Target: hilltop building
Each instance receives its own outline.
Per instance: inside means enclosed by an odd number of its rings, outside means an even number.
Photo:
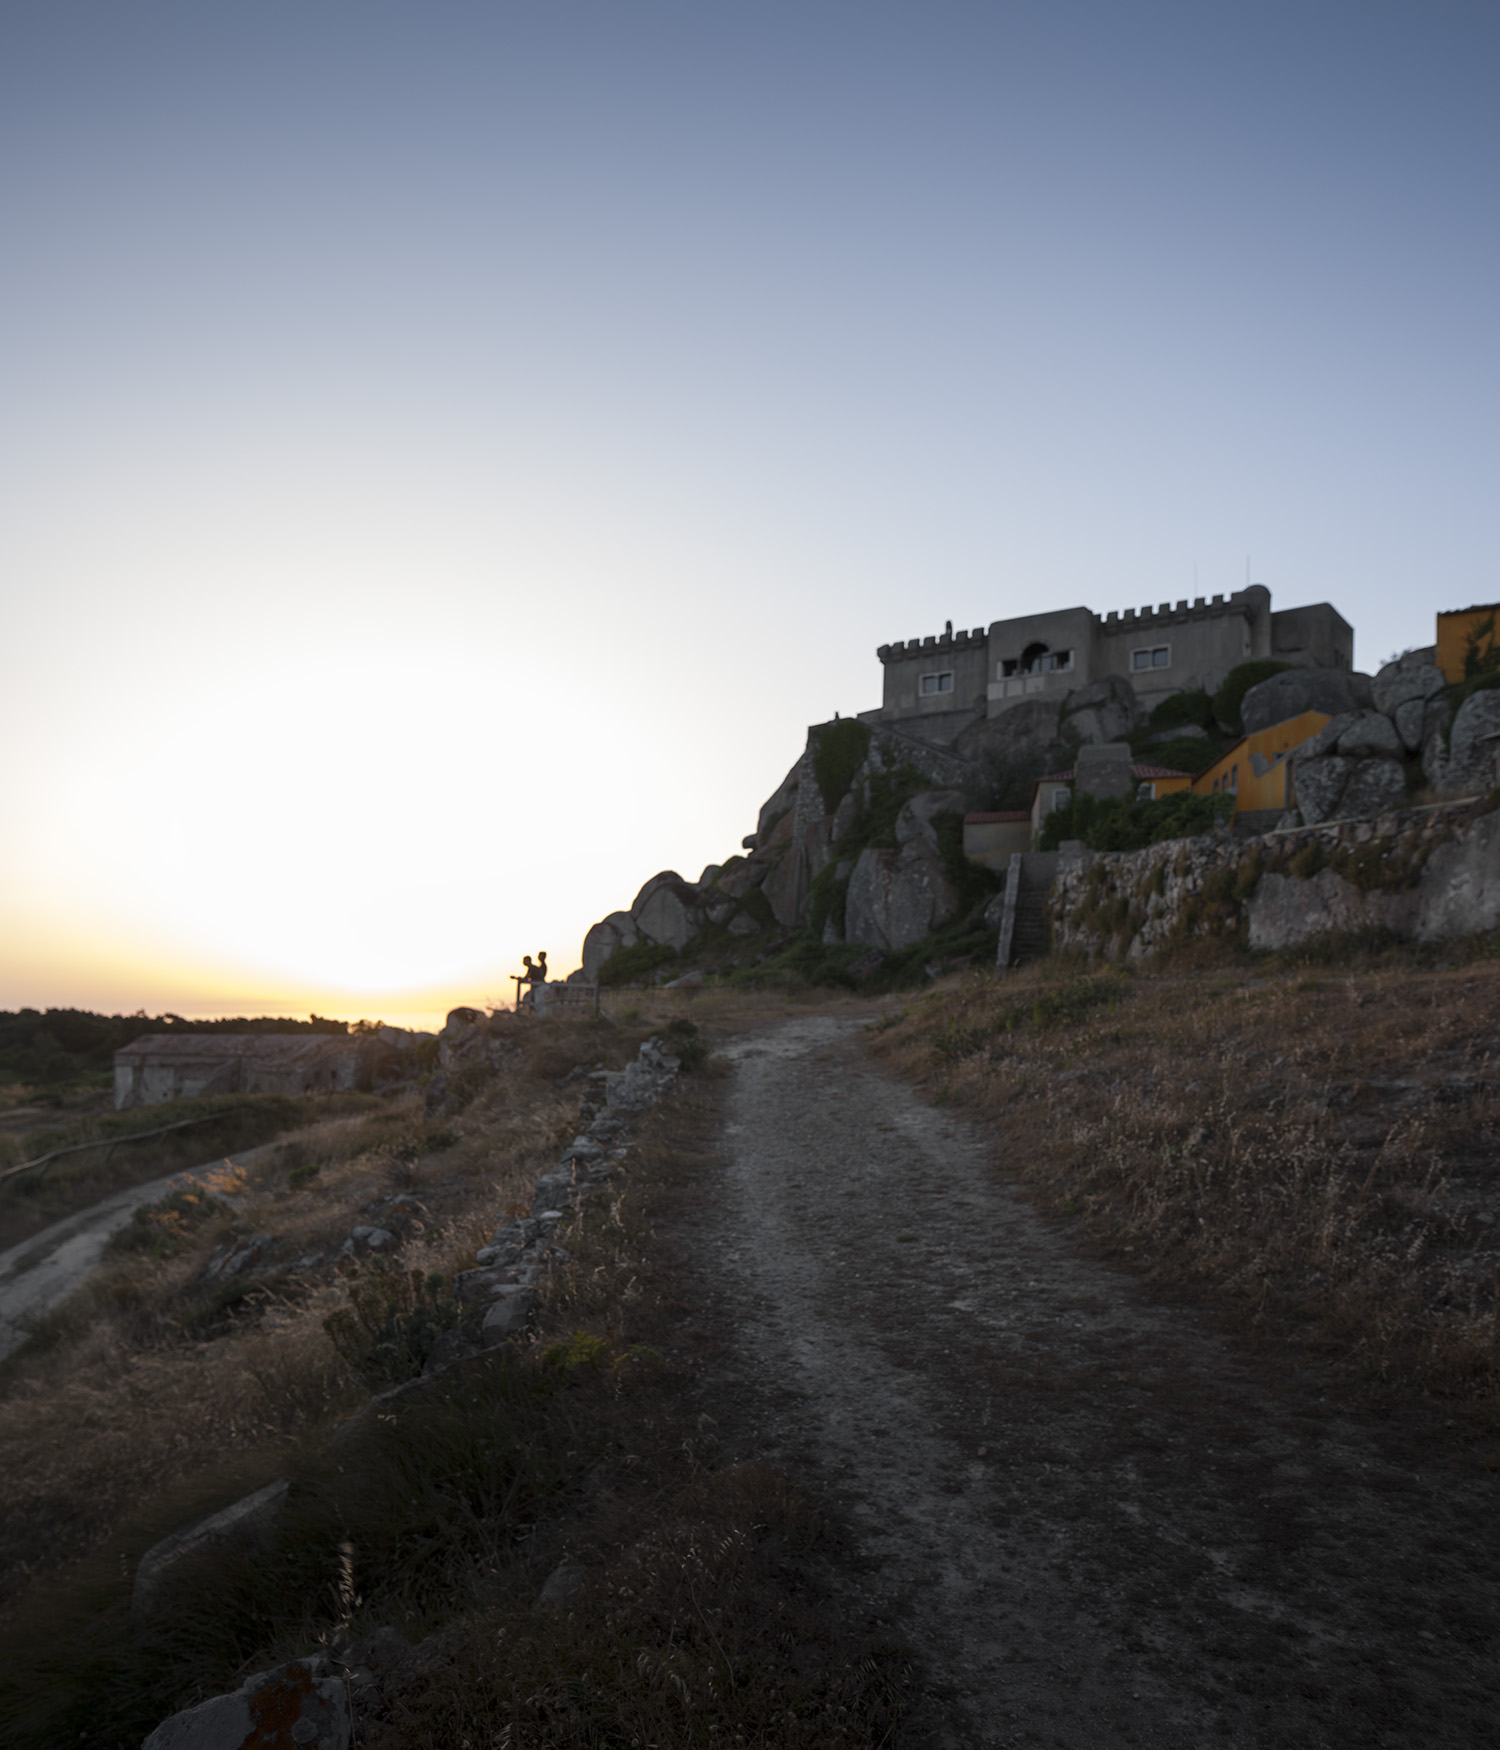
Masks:
[[[1199,687],[1215,690],[1231,668],[1249,659],[1274,658],[1302,667],[1352,671],[1354,630],[1328,603],[1273,612],[1270,591],[1260,584],[1233,593],[1099,615],[1084,606],[1022,616],[954,634],[950,623],[943,634],[879,647],[884,673],[883,706],[860,716],[944,746],[978,718],[993,718],[1031,699],[1060,703],[1067,694],[1114,676],[1127,680],[1146,709],[1171,692]]]
[[[368,1086],[375,1040],[324,1034],[213,1034],[146,1034],[114,1054],[115,1110],[211,1094],[269,1092],[293,1095]]]

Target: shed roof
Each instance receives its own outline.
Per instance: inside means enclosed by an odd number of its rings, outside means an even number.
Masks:
[[[115,1053],[116,1061],[136,1059],[171,1060],[185,1062],[253,1057],[263,1062],[291,1064],[327,1054],[331,1049],[343,1052],[358,1048],[358,1042],[345,1035],[317,1034],[212,1034],[143,1035]]]
[[[1149,780],[1169,778],[1191,778],[1192,774],[1177,769],[1155,764],[1143,763],[1133,763],[1130,768],[1133,777],[1138,780]],[[1070,768],[1063,771],[1043,775],[1036,780],[1036,784],[1052,782],[1074,782],[1077,768]]]

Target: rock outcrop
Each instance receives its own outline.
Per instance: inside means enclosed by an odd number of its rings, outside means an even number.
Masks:
[[[616,953],[642,944],[681,951],[704,939],[739,938],[747,955],[766,954],[793,932],[814,929],[825,946],[862,943],[876,956],[901,951],[960,919],[964,875],[942,822],[1011,789],[1022,793],[1043,770],[1076,765],[1081,788],[1091,748],[1122,751],[1120,795],[1133,789],[1122,739],[1139,729],[1146,715],[1129,683],[1116,676],[1055,699],[1025,699],[995,718],[978,717],[943,748],[891,727],[844,719],[813,727],[801,755],[761,808],[743,854],[707,867],[695,883],[668,869],[650,878],[627,910],[613,912],[589,929],[583,947],[582,977],[594,982]],[[1425,649],[1387,663],[1375,677],[1333,669],[1290,668],[1247,690],[1241,705],[1243,728],[1250,734],[1315,709],[1331,720],[1293,755],[1292,781],[1298,808],[1281,823],[1312,828],[1350,819],[1375,819],[1410,806],[1422,788],[1438,798],[1486,794],[1495,783],[1500,688],[1476,691],[1450,714],[1448,684]],[[1205,738],[1201,724],[1164,727],[1158,739]],[[1250,760],[1257,773],[1267,764],[1258,752]],[[976,928],[983,920],[983,905],[972,907]]]
[[[1049,900],[1054,945],[1114,960],[1140,961],[1173,944],[1199,937],[1226,936],[1262,951],[1293,947],[1322,934],[1380,931],[1400,939],[1437,942],[1500,928],[1500,815],[1486,800],[1388,812],[1376,818],[1276,832],[1246,841],[1220,835],[1170,842],[1127,853],[1088,854],[1061,868]]]
[[[1245,692],[1239,712],[1244,733],[1252,734],[1310,710],[1336,716],[1360,711],[1373,705],[1373,683],[1367,675],[1332,669],[1298,668],[1282,671]]]

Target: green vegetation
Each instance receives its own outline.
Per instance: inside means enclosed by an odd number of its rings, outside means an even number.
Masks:
[[[1293,666],[1283,661],[1266,658],[1245,662],[1232,669],[1212,700],[1213,712],[1219,724],[1236,736],[1243,733],[1240,711],[1244,696],[1252,687]]]
[[[202,1186],[184,1186],[156,1203],[136,1209],[129,1223],[115,1233],[108,1242],[108,1250],[119,1253],[139,1253],[157,1260],[174,1255],[184,1249],[192,1237],[193,1231],[214,1216],[228,1213],[228,1208]]]
[[[456,1327],[463,1315],[445,1274],[382,1268],[378,1262],[350,1285],[347,1305],[324,1319],[324,1327],[338,1355],[372,1391],[382,1391],[419,1375],[440,1335]]]
[[[1485,620],[1478,623],[1465,638],[1464,678],[1447,689],[1451,711],[1455,717],[1460,706],[1472,693],[1500,686],[1500,645],[1496,641],[1496,614],[1492,611]]]
[[[1046,817],[1039,837],[1038,850],[1053,850],[1065,839],[1078,839],[1091,849],[1103,851],[1136,851],[1156,842],[1208,833],[1233,817],[1233,797],[1228,795],[1202,795],[1186,790],[1153,800],[1105,799],[1075,794],[1068,805]]]
[[[1474,626],[1465,639],[1464,676],[1466,681],[1489,676],[1500,676],[1500,645],[1496,641],[1496,613],[1492,610],[1485,619]]]
[[[82,1077],[97,1079],[112,1072],[114,1053],[143,1035],[193,1033],[287,1033],[300,1032],[345,1035],[352,1030],[347,1022],[313,1016],[307,1020],[265,1017],[190,1021],[174,1014],[151,1017],[141,1012],[131,1016],[111,1016],[73,1009],[25,1010],[0,1013],[0,1079],[56,1085]]]
[[[841,719],[812,729],[815,777],[826,811],[832,812],[852,786],[856,773],[868,755],[871,736],[870,728],[856,719]]]
[[[599,970],[597,982],[604,987],[615,987],[648,981],[659,970],[676,962],[678,958],[677,950],[669,946],[641,941],[632,946],[617,949]]]

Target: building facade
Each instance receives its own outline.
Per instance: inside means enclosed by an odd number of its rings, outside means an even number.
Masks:
[[[376,1042],[368,1039],[303,1033],[291,1035],[187,1034],[145,1035],[115,1053],[114,1063],[115,1108],[119,1110],[212,1094],[263,1092],[297,1095],[317,1091],[346,1091],[369,1082]]]
[[[942,634],[879,647],[884,679],[882,706],[863,718],[900,727],[927,740],[946,742],[978,717],[994,717],[1028,700],[1055,699],[1114,676],[1128,681],[1147,709],[1169,693],[1201,686],[1214,691],[1230,669],[1249,659],[1276,658],[1298,666],[1352,670],[1354,631],[1329,603],[1273,613],[1269,589],[1253,584],[1235,593],[1099,615],[1082,606],[1022,616],[955,633],[950,623]]]

